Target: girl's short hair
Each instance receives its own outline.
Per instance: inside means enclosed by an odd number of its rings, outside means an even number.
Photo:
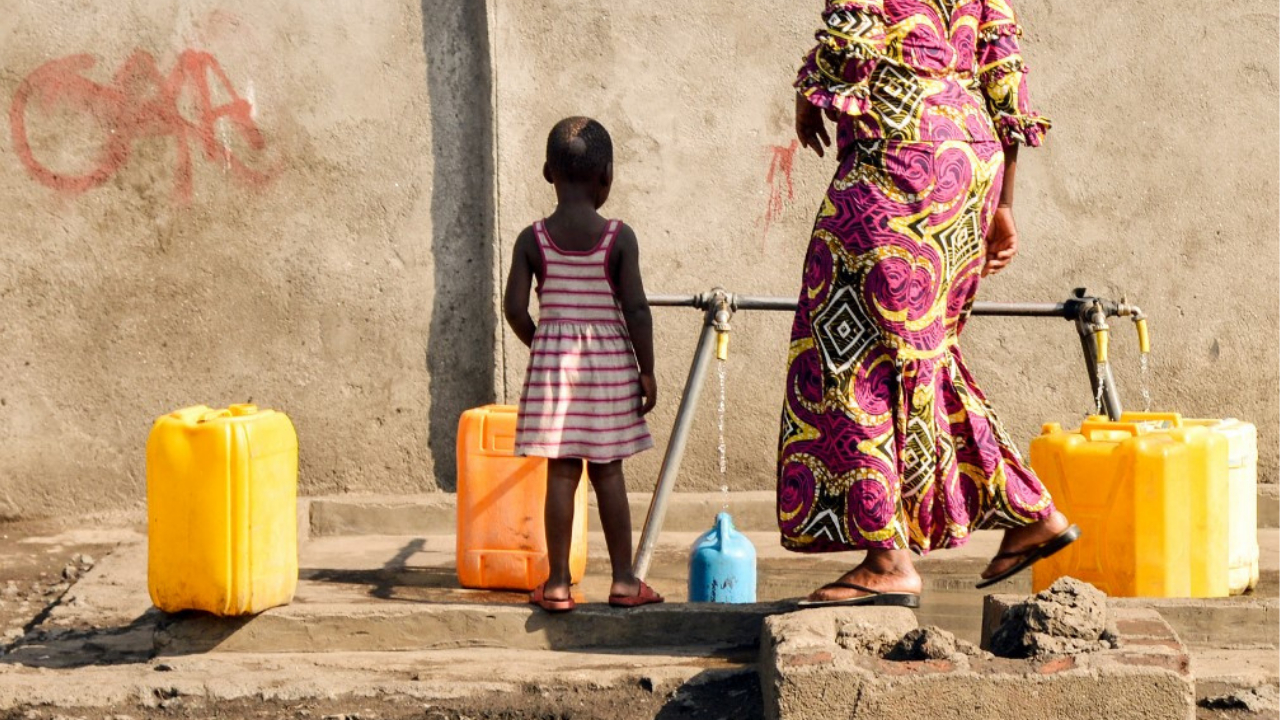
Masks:
[[[597,120],[585,117],[571,117],[560,121],[553,128],[548,136],[546,154],[547,162],[553,173],[569,181],[584,182],[597,180],[606,171],[613,158],[612,140],[608,132]]]

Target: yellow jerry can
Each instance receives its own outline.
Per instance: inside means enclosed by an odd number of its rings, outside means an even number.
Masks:
[[[1229,595],[1228,572],[1229,548],[1229,519],[1228,442],[1226,437],[1201,424],[1185,423],[1179,413],[1125,412],[1120,421],[1140,424],[1148,431],[1168,433],[1176,440],[1186,445],[1190,453],[1191,568],[1191,597],[1225,597]]]
[[[457,528],[456,565],[460,584],[465,588],[531,590],[549,576],[545,536],[544,511],[547,483],[546,459],[514,456],[518,408],[507,405],[490,405],[465,411],[460,419],[457,443]],[[574,516],[570,556],[571,582],[578,583],[585,573],[587,557],[587,479],[585,469],[574,499]]]
[[[1031,463],[1061,511],[1082,530],[1080,539],[1055,555],[1033,566],[1033,588],[1038,593],[1064,575],[1087,581],[1112,596],[1187,597],[1191,591],[1190,453],[1186,445],[1166,433],[1149,432],[1137,423],[1116,423],[1090,419],[1077,431],[1064,431],[1058,423],[1044,425],[1043,433],[1031,442]]]
[[[156,419],[147,444],[148,586],[153,604],[167,612],[201,610],[225,617],[252,614],[291,602],[298,577],[296,492],[298,452],[295,430],[286,414],[249,405],[233,405],[224,410],[194,405]]]
[[[1241,594],[1257,586],[1259,575],[1259,548],[1257,532],[1257,431],[1253,424],[1230,418],[1226,419],[1183,419],[1186,425],[1206,427],[1226,437],[1228,448],[1228,586],[1231,594]]]

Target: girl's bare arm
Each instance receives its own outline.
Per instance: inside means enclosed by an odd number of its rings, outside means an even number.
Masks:
[[[644,404],[641,410],[642,415],[647,413],[655,406],[657,390],[654,375],[654,358],[652,317],[645,293],[640,271],[638,242],[633,230],[624,224],[620,230],[613,249],[613,274],[616,291],[635,352],[640,373]]]
[[[522,232],[516,242],[504,297],[504,315],[513,332],[526,346],[531,346],[536,328],[535,324],[529,312],[529,306],[535,267],[540,261],[537,253],[536,240],[531,228]]]

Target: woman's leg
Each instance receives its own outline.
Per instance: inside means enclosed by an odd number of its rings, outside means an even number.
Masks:
[[[1066,530],[1069,526],[1069,521],[1061,512],[1054,510],[1050,515],[1031,524],[1005,530],[1001,545],[998,553],[1016,556],[993,559],[980,576],[985,579],[995,576],[1010,568],[1021,559],[1015,555],[1027,551],[1052,539]]]
[[[574,499],[582,472],[583,460],[569,458],[565,459],[552,459],[548,461],[548,479],[544,517],[544,526],[550,572],[544,591],[544,597],[551,600],[562,600],[570,597],[571,575],[569,563],[574,515]]]
[[[607,463],[588,463],[588,474],[597,497],[598,508],[612,567],[612,583],[610,595],[634,596],[639,590],[639,582],[632,572],[632,533],[630,513],[621,460]]]

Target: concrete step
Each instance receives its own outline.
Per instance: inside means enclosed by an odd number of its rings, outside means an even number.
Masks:
[[[748,648],[758,641],[761,618],[792,606],[788,603],[842,573],[859,559],[858,553],[803,556],[783,551],[770,533],[751,534],[758,549],[758,604],[737,606],[687,604],[687,550],[695,533],[664,534],[648,579],[670,602],[629,612],[607,608],[608,568],[604,554],[596,551],[575,597],[583,604],[569,617],[550,617],[528,604],[525,593],[460,589],[454,572],[454,539],[449,536],[359,536],[315,538],[302,549],[300,579],[293,604],[246,619],[223,620],[192,613],[169,617],[152,610],[147,591],[145,542],[125,543],[79,582],[40,628],[48,635],[23,644],[21,658],[57,657],[50,644],[100,648],[105,663],[111,657],[144,657],[155,649],[170,654],[216,651],[263,652],[385,651],[472,646],[494,646],[535,649],[578,649],[693,644]],[[919,563],[927,585],[917,617],[921,625],[937,625],[975,643],[981,635],[984,593],[972,587],[977,571],[999,543],[999,533],[978,533],[966,549],[932,554]],[[1276,624],[1276,598],[1146,603],[1160,611],[1193,643],[1242,644],[1273,637]],[[998,587],[997,592],[1026,595],[1030,578],[1025,574]],[[600,549],[604,539],[594,534],[588,543]]]

